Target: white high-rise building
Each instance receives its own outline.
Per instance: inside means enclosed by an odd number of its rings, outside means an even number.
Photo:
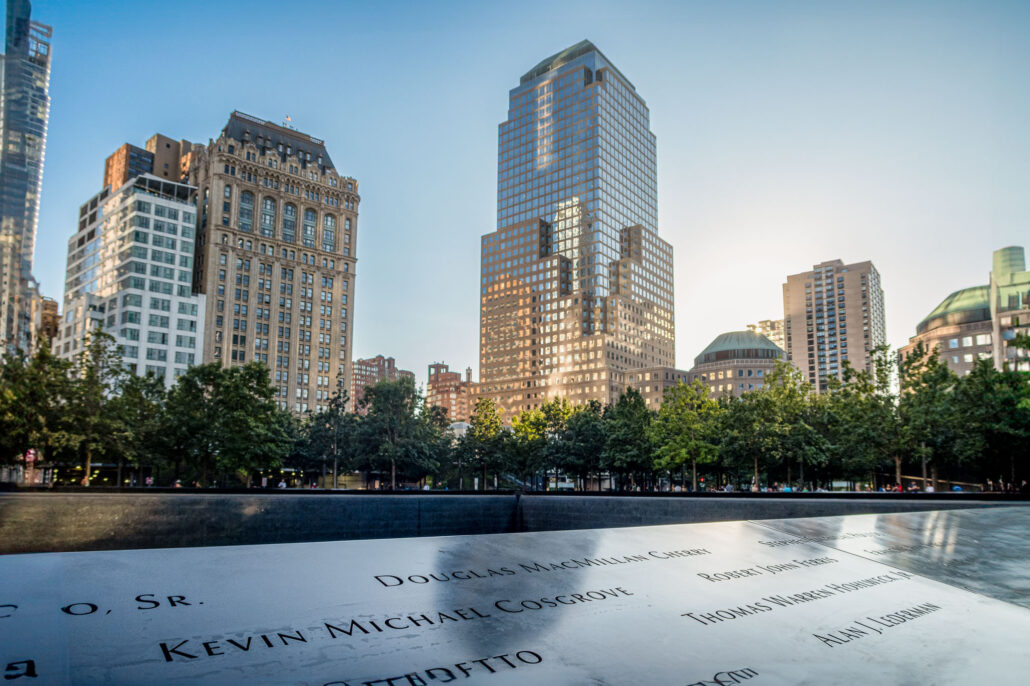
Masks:
[[[204,295],[192,293],[196,221],[195,188],[148,174],[136,175],[118,189],[106,188],[80,207],[78,229],[69,241],[63,315],[54,353],[71,360],[82,350],[87,333],[100,326],[113,336],[123,350],[123,361],[139,375],[151,373],[163,378],[167,387],[191,365],[202,362]]]

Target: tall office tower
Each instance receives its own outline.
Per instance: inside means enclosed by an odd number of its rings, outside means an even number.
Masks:
[[[28,351],[33,343],[41,305],[37,286],[32,270],[49,110],[50,42],[52,28],[30,20],[31,6],[29,0],[8,0],[6,19],[6,53],[0,57],[0,177],[0,341],[7,352],[19,347]]]
[[[279,406],[297,413],[322,410],[337,387],[351,387],[351,328],[356,259],[357,181],[338,174],[322,140],[239,112],[233,112],[218,138],[204,147],[194,145],[188,155],[188,179],[197,188],[199,213],[196,276],[196,290],[207,295],[203,360],[232,366],[260,360],[270,367]]]
[[[783,318],[776,320],[761,320],[755,324],[747,324],[748,330],[763,336],[776,345],[782,350],[785,349],[784,324]]]
[[[83,349],[87,334],[102,326],[122,348],[124,362],[140,376],[150,372],[163,379],[167,387],[190,366],[200,362],[200,351],[204,333],[204,296],[193,292],[194,242],[196,227],[195,188],[141,173],[115,189],[107,186],[80,207],[77,230],[69,240],[63,316],[58,325],[59,333],[53,348],[60,357],[71,360]]]
[[[480,394],[495,399],[506,412],[505,418],[559,396],[579,405],[593,398],[607,404],[625,389],[627,370],[674,365],[673,273],[672,247],[657,235],[656,148],[647,106],[628,79],[590,42],[584,41],[544,60],[520,78],[520,84],[509,92],[508,119],[499,125],[498,156],[497,230],[481,238]]]
[[[428,366],[428,377],[426,391],[426,406],[443,408],[449,421],[453,422],[462,421],[468,421],[474,409],[474,400],[479,385],[471,380],[472,371],[470,367],[465,370],[464,380],[460,372],[450,371],[448,365],[443,363],[435,363]]]
[[[374,385],[382,381],[395,381],[401,378],[409,378],[414,380],[415,376],[413,372],[397,368],[395,358],[378,355],[373,358],[355,360],[353,366],[353,379],[350,389],[350,398],[349,409],[353,409],[360,414],[364,414],[364,410],[359,407],[366,388]]]
[[[827,389],[830,377],[842,378],[844,361],[849,361],[854,370],[870,369],[870,354],[873,348],[886,342],[883,292],[878,272],[870,261],[846,265],[839,259],[816,264],[811,271],[789,276],[783,287],[785,350],[787,357],[820,392]]]

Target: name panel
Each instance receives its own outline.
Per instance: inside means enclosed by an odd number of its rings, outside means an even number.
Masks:
[[[928,578],[927,574],[850,547],[878,549],[901,546],[874,518],[893,517],[887,530],[910,518],[914,529],[930,526],[923,513],[764,522],[733,522],[620,529],[231,547],[23,555],[0,557],[0,661],[5,678],[48,683],[280,683],[334,686],[549,683],[608,684],[852,683],[869,679],[873,667],[878,682],[1015,683],[1030,669],[1030,655],[1015,637],[1030,631],[1030,609]]]

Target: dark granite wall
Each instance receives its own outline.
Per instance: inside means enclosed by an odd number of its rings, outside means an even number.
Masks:
[[[897,497],[877,498],[819,497],[665,497],[414,494],[401,495],[304,493],[77,492],[0,492],[0,553],[12,553],[204,546],[472,534],[614,527],[747,519],[767,519],[987,506],[1004,502]]]
[[[983,502],[967,501],[890,498],[812,498],[799,495],[775,497],[738,497],[726,496],[693,498],[663,497],[606,497],[530,496],[522,498],[518,524],[526,531],[599,528],[754,519],[772,519],[948,509],[984,506]]]

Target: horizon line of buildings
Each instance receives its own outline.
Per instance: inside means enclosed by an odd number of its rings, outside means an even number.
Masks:
[[[159,375],[169,387],[191,365],[213,362],[231,366],[258,360],[268,366],[279,407],[300,414],[323,410],[334,392],[347,389],[353,408],[360,408],[365,388],[381,380],[415,376],[384,355],[354,360],[352,354],[359,186],[353,177],[338,173],[323,140],[235,110],[218,136],[205,144],[154,134],[142,147],[126,142],[105,159],[101,190],[83,202],[68,245],[63,313],[39,292],[31,273],[49,102],[50,27],[32,22],[28,0],[8,0],[9,27],[4,60],[3,138],[20,142],[0,152],[0,262],[4,272],[0,332],[8,351],[47,339],[57,355],[71,360],[81,351],[87,334],[100,326],[113,335],[135,373]],[[455,420],[468,419],[478,397],[491,397],[509,417],[561,396],[574,405],[613,402],[627,386],[640,391],[649,407],[658,407],[668,386],[701,380],[714,395],[737,395],[760,388],[778,360],[791,362],[819,393],[843,375],[845,364],[868,370],[872,350],[886,342],[884,299],[879,273],[870,261],[847,264],[836,258],[785,278],[782,319],[763,320],[715,337],[686,370],[676,368],[672,246],[657,234],[656,146],[647,104],[627,77],[586,39],[539,62],[509,91],[507,119],[498,126],[497,229],[480,237],[480,381],[437,362],[428,366],[427,401]],[[1022,247],[996,250],[988,284],[954,292],[921,323],[902,356],[921,341],[934,345],[952,370],[966,374],[978,357],[1030,370],[1030,362],[1008,343],[1030,323],[1030,279]]]

